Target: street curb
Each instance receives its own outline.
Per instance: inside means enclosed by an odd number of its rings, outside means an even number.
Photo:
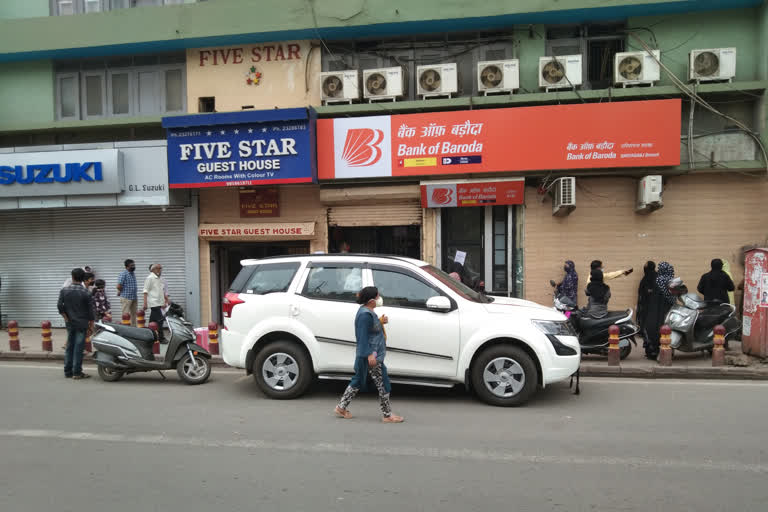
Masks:
[[[0,354],[0,361],[18,361],[39,362],[64,361],[64,354],[40,351],[20,352],[2,351]],[[211,361],[211,367],[230,367],[223,360],[221,356],[213,355]],[[83,360],[86,363],[93,363],[93,358],[90,353],[86,353]],[[159,357],[155,360],[162,361]]]
[[[739,367],[690,367],[672,366],[668,367],[654,366],[646,368],[624,367],[613,367],[594,365],[581,365],[580,370],[581,376],[592,377],[608,377],[658,379],[699,379],[722,380],[768,380],[768,369],[758,369]]]
[[[581,376],[590,377],[603,377],[649,379],[699,379],[722,380],[768,380],[768,369],[759,369],[743,367],[696,367],[674,366],[667,367],[653,366],[644,368],[598,365],[581,365],[580,370]],[[52,362],[52,361],[64,361],[64,354],[39,351],[22,351],[18,352],[2,351],[0,355],[0,361]],[[212,367],[229,367],[223,360],[221,356],[216,355],[211,358]],[[92,363],[93,359],[91,354],[86,354],[83,362]]]

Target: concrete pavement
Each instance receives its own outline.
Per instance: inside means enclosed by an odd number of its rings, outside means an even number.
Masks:
[[[394,386],[394,410],[407,416],[404,425],[379,424],[375,398],[367,394],[352,403],[355,420],[336,420],[330,412],[345,383],[323,383],[304,399],[289,401],[266,400],[256,389],[252,379],[235,370],[216,369],[209,384],[187,387],[173,375],[164,383],[157,374],[132,375],[117,383],[64,380],[59,365],[2,362],[0,366],[0,453],[0,510],[122,511],[149,510],[312,510],[492,510],[634,510],[763,511],[768,509],[768,462],[765,441],[767,383],[613,379],[584,379],[581,396],[571,395],[566,385],[549,386],[527,408],[503,409],[483,405],[459,389],[448,391]]]

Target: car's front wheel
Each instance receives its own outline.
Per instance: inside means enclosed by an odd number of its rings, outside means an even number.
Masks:
[[[517,406],[525,404],[534,394],[538,385],[538,372],[535,364],[531,357],[521,348],[511,345],[498,345],[489,348],[482,352],[476,359],[471,370],[473,386],[480,399],[489,404],[499,406]]]
[[[288,341],[278,341],[269,344],[260,351],[254,360],[253,367],[254,377],[259,387],[267,396],[277,399],[292,399],[304,395],[312,381],[313,371],[310,359],[304,348],[294,342]]]

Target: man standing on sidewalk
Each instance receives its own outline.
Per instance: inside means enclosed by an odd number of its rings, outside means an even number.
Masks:
[[[150,322],[156,322],[158,326],[159,341],[164,343],[163,318],[162,308],[167,305],[167,297],[164,291],[163,282],[160,277],[162,273],[162,264],[153,264],[151,270],[145,281],[143,289],[143,309],[145,310],[149,307],[151,312],[149,319]]]
[[[91,377],[83,373],[82,364],[86,334],[93,330],[94,320],[92,297],[82,284],[86,272],[80,267],[72,270],[72,284],[61,290],[58,302],[58,310],[64,319],[67,331],[67,339],[64,368],[65,377],[78,380]]]
[[[122,314],[129,313],[131,317],[131,325],[136,327],[136,318],[138,298],[137,295],[137,284],[134,272],[136,267],[133,259],[126,259],[124,263],[125,270],[120,273],[117,284],[118,295],[121,300],[121,304]]]

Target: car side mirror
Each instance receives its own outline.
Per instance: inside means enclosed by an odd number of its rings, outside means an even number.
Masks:
[[[449,312],[452,308],[451,302],[449,298],[444,296],[435,296],[429,298],[426,303],[427,310],[438,312]]]

